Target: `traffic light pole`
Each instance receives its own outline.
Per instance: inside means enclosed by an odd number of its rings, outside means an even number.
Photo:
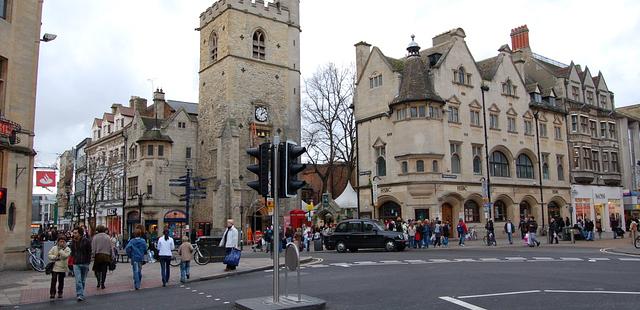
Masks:
[[[273,227],[273,248],[272,252],[273,258],[273,304],[279,303],[279,256],[280,242],[279,211],[279,195],[278,191],[280,190],[278,185],[280,176],[278,164],[280,139],[279,135],[275,135],[272,146],[273,158],[276,158],[272,162],[273,167],[272,172],[272,184],[274,184],[272,192],[274,201],[273,220],[272,219]]]
[[[185,196],[186,199],[185,202],[186,219],[187,225],[187,230],[191,230],[190,219],[190,214],[189,210],[190,206],[191,186],[191,169],[189,168],[188,167],[186,175]]]

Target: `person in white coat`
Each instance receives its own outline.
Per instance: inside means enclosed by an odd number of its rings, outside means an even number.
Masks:
[[[235,228],[233,219],[227,219],[227,228],[220,243],[219,242],[219,247],[225,247],[225,255],[229,255],[233,249],[238,249],[238,230]],[[231,265],[227,264],[224,271],[230,271],[236,269],[237,265]]]

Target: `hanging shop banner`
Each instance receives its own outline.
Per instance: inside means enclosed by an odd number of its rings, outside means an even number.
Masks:
[[[36,171],[36,186],[41,187],[55,187],[56,185],[56,172],[54,171]]]

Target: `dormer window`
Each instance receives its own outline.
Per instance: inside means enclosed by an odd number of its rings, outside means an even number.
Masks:
[[[576,86],[572,86],[572,92],[573,100],[575,101],[579,101],[579,88]]]
[[[370,87],[371,89],[376,88],[383,85],[382,74],[376,72],[369,78],[370,82]]]
[[[586,100],[588,104],[592,105],[594,104],[594,100],[593,93],[592,91],[587,91],[586,94]]]
[[[253,37],[253,58],[264,60],[265,58],[266,53],[265,48],[265,34],[260,30],[258,30],[254,32]]]
[[[554,97],[548,97],[548,99],[549,105],[554,106],[556,106],[556,98]]]
[[[540,93],[535,92],[531,94],[531,98],[533,102],[537,103],[541,103],[542,101],[542,97]]]
[[[600,98],[600,103],[602,108],[604,109],[608,109],[607,96],[605,95],[601,95]]]
[[[453,78],[454,83],[465,85],[470,85],[471,83],[471,74],[467,73],[464,67],[460,66],[457,70],[453,70],[454,80]]]
[[[512,96],[516,96],[516,87],[509,78],[507,81],[502,84],[502,93],[503,95]]]

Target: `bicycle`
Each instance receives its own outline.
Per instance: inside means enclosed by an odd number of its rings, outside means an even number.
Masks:
[[[210,259],[209,254],[206,250],[199,247],[197,243],[196,243],[192,245],[194,250],[194,261],[199,265],[204,265],[208,264]],[[176,267],[180,265],[181,259],[177,249],[172,250],[172,258],[170,262],[170,266]]]
[[[634,241],[634,244],[635,248],[640,249],[640,235],[636,237]]]
[[[466,235],[465,236],[465,240],[467,241],[476,240],[478,239],[477,234],[475,227],[476,226],[472,226],[468,231]]]
[[[497,244],[494,233],[488,233],[488,235],[484,236],[483,239],[483,243],[487,245],[488,246],[497,246]]]
[[[39,249],[33,248],[27,248],[22,252],[26,252],[28,253],[28,257],[27,257],[30,264],[33,269],[38,272],[44,272],[45,270],[45,264],[43,259],[39,257],[40,251]]]

